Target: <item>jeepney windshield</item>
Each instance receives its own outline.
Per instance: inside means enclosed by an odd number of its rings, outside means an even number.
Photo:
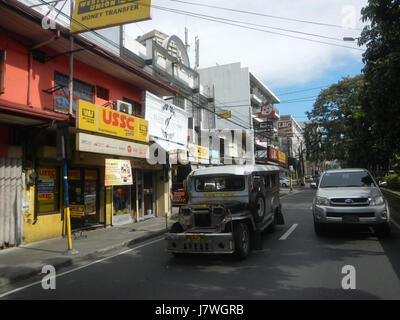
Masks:
[[[199,192],[210,192],[235,191],[239,191],[244,190],[245,186],[245,176],[235,176],[211,176],[199,177],[195,178],[195,190]]]

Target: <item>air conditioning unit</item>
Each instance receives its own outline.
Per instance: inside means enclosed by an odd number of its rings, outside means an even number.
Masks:
[[[115,100],[114,103],[114,109],[119,112],[122,112],[127,114],[132,115],[133,111],[133,107],[132,104],[119,100]]]

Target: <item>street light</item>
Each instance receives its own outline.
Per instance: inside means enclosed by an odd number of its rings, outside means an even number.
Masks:
[[[353,42],[359,39],[360,38],[347,37],[343,37],[343,41],[349,42]]]

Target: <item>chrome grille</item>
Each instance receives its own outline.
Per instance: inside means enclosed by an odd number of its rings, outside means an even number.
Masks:
[[[369,206],[369,198],[365,197],[361,197],[355,198],[347,197],[349,198],[331,198],[330,201],[331,206]]]

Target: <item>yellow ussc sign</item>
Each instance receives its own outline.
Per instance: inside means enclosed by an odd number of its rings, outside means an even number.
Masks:
[[[144,142],[149,142],[148,133],[148,122],[149,121],[107,108],[93,104],[83,100],[79,100],[77,113],[76,126],[79,129],[118,137]]]
[[[99,29],[133,22],[137,22],[151,19],[151,0],[75,0],[75,5],[71,23],[70,26],[70,31],[73,33],[85,32],[91,30]]]

